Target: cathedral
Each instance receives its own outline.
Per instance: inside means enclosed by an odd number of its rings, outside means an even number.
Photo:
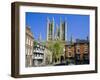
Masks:
[[[52,21],[50,21],[50,20],[47,16],[47,41],[57,40],[66,41],[67,37],[67,25],[66,21],[62,21],[61,17],[60,19],[60,24],[59,26],[57,22],[56,24],[53,16]]]

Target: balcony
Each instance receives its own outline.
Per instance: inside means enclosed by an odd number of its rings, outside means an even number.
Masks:
[[[35,50],[32,52],[37,53],[44,53],[44,51],[42,50]]]

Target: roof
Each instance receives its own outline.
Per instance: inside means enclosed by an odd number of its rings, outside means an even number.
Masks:
[[[73,45],[74,45],[74,42],[68,41],[67,43],[66,41],[66,46]]]
[[[78,43],[80,44],[83,43],[81,44],[85,43],[89,43],[89,40],[84,40],[76,39],[76,42],[74,43]]]
[[[66,46],[72,46],[76,44],[83,44],[87,43],[88,45],[89,41],[90,40],[84,40],[76,39],[76,41],[74,42],[68,41],[66,42]]]

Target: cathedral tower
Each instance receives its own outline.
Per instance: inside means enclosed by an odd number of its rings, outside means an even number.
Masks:
[[[66,21],[62,21],[60,17],[60,40],[65,41],[67,37],[67,25]]]
[[[53,17],[51,22],[50,20],[47,16],[47,41],[56,40],[66,41],[67,37],[67,24],[66,20],[62,21],[61,17],[60,20],[60,24],[59,26],[57,22],[56,29],[57,30],[54,30],[55,24],[54,17]],[[55,32],[54,33],[54,31],[55,31]]]
[[[53,19],[50,23],[50,21],[48,17],[47,19],[47,41],[54,40],[54,17]]]

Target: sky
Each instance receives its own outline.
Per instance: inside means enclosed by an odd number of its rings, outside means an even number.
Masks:
[[[87,35],[89,38],[89,32],[90,22],[89,24],[90,20],[90,16],[88,15],[71,14],[60,14],[44,13],[38,13],[30,12],[26,12],[26,25],[29,26],[30,26],[32,32],[35,39],[36,40],[38,40],[40,34],[41,34],[41,38],[44,42],[46,39],[47,34],[46,36],[46,34],[47,30],[46,32],[47,28],[47,16],[50,20],[51,22],[53,17],[54,17],[55,25],[54,29],[55,28],[56,30],[56,24],[59,25],[60,25],[60,17],[62,21],[66,21],[67,23],[67,34],[66,32],[67,36],[67,40],[69,41],[72,35],[73,40],[78,39],[86,39]]]

